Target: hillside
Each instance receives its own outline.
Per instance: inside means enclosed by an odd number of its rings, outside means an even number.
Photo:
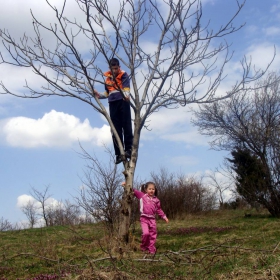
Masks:
[[[54,227],[4,232],[0,232],[0,279],[113,279],[254,279],[280,279],[280,219],[271,218],[267,213],[257,213],[253,212],[249,215],[241,210],[224,210],[193,216],[187,216],[180,220],[173,220],[168,224],[158,220],[157,254],[153,257],[143,255],[139,248],[141,233],[138,221],[135,226],[135,230],[131,232],[131,243],[123,248],[115,238],[107,235],[102,224],[84,225],[73,227]]]

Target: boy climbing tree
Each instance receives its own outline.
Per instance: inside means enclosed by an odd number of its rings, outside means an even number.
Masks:
[[[94,91],[96,95],[99,99],[108,98],[110,116],[113,123],[120,139],[123,147],[125,151],[125,158],[130,159],[131,157],[131,153],[133,137],[131,120],[130,99],[130,82],[128,74],[120,68],[119,60],[115,58],[111,58],[109,62],[109,68],[110,70],[104,73],[105,79],[105,93],[100,93],[95,90]],[[124,159],[120,153],[120,149],[117,142],[116,138],[113,133],[112,135],[116,159],[115,163],[117,164],[121,163]]]

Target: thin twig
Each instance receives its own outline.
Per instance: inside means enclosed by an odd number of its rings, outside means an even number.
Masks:
[[[111,257],[106,257],[93,260],[90,261],[93,262],[97,262],[105,260],[113,260],[111,259],[116,260],[117,260],[117,257],[113,256],[109,256]]]
[[[21,253],[17,254],[5,260],[10,260],[17,257],[22,256],[31,256],[36,257],[42,259],[44,259],[50,261],[59,263],[59,260],[56,260],[48,258],[38,255],[30,253]]]
[[[275,252],[277,249],[280,243],[279,241],[277,245],[272,252],[272,253],[276,253]]]

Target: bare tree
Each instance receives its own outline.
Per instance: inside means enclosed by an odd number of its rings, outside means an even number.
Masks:
[[[235,82],[229,90],[222,95],[216,95],[218,87],[225,77],[224,70],[232,55],[228,45],[224,39],[228,35],[238,31],[242,26],[235,27],[233,23],[247,1],[232,0],[236,3],[236,10],[232,12],[232,16],[217,29],[211,28],[210,19],[204,18],[202,0],[172,0],[168,1],[144,0],[120,0],[118,10],[111,10],[109,0],[76,0],[78,9],[84,13],[84,21],[79,22],[65,14],[65,7],[69,1],[64,0],[63,8],[59,10],[46,1],[56,16],[56,22],[46,25],[31,12],[35,37],[29,37],[25,34],[18,41],[6,30],[0,30],[5,54],[1,53],[1,62],[21,67],[30,67],[34,73],[44,80],[47,84],[40,89],[32,88],[27,81],[25,87],[30,93],[18,93],[12,92],[1,82],[3,93],[25,98],[37,98],[51,95],[75,98],[90,105],[96,111],[103,115],[108,122],[116,139],[124,161],[126,185],[121,206],[121,224],[119,234],[122,239],[127,240],[130,221],[133,179],[137,161],[141,129],[146,126],[148,117],[162,108],[175,108],[193,103],[208,103],[223,98],[228,97],[241,90],[245,90],[249,83],[261,77],[266,70],[262,71],[251,72],[251,62],[244,58],[241,63],[243,71],[239,81]],[[113,56],[119,58],[123,65],[129,69],[132,84],[131,99],[130,103],[134,113],[134,135],[131,161],[126,160],[124,151],[121,142],[105,107],[94,94],[94,86],[104,85],[104,77],[98,61],[108,62]],[[58,42],[54,47],[50,47],[43,39],[45,32]],[[80,46],[81,37],[91,47],[86,53]],[[151,29],[153,34],[152,43],[153,47],[147,47],[146,40]]]
[[[103,221],[111,232],[113,232],[115,228],[119,228],[119,213],[121,197],[121,189],[122,191],[121,183],[123,180],[122,174],[118,171],[117,167],[114,163],[114,158],[111,152],[107,149],[110,158],[107,164],[101,163],[96,156],[92,156],[82,148],[81,156],[86,160],[87,164],[84,173],[84,178],[82,178],[83,185],[80,191],[79,197],[74,197],[78,204],[82,208],[93,217],[95,221]]]
[[[5,220],[2,216],[0,219],[0,232],[3,231],[13,230],[14,228],[12,224],[6,219]]]
[[[63,204],[63,218],[64,224],[72,225],[79,224],[80,222],[80,220],[81,210],[79,206],[73,203],[68,200],[65,200]]]
[[[41,192],[33,187],[31,193],[32,197],[40,203],[40,208],[42,212],[41,214],[40,214],[45,222],[45,225],[48,226],[50,225],[48,217],[48,212],[47,201],[51,196],[50,192],[49,194],[49,189],[50,187],[48,184]]]
[[[212,137],[211,146],[217,149],[231,151],[234,158],[236,154],[236,158],[230,161],[235,164],[233,169],[235,172],[235,182],[237,183],[240,178],[247,180],[247,186],[251,186],[243,192],[238,191],[243,197],[249,199],[248,203],[252,203],[254,198],[256,202],[262,204],[274,216],[280,216],[280,140],[280,94],[280,77],[275,73],[269,73],[267,77],[256,84],[256,89],[250,93],[246,92],[241,92],[226,100],[219,101],[212,104],[201,105],[200,110],[194,113],[196,118],[193,122],[199,129],[201,133]],[[242,168],[242,174],[236,174],[239,167]],[[246,184],[238,184],[243,188]],[[248,192],[248,196],[243,195]]]
[[[217,169],[218,170],[212,171],[205,176],[206,181],[207,179],[207,184],[211,186],[214,190],[215,188],[218,197],[219,203],[219,207],[222,208],[224,204],[227,200],[231,199],[231,197],[225,198],[225,192],[229,191],[233,193],[232,191],[233,187],[233,182],[231,174],[227,172],[227,173]]]
[[[34,201],[29,200],[26,205],[22,206],[21,209],[22,211],[26,216],[29,222],[30,227],[33,228],[36,223],[37,223],[38,219],[38,215],[37,211],[38,209],[35,204],[37,203]]]
[[[214,192],[212,191],[204,185],[201,178],[189,177],[183,174],[176,174],[168,172],[168,170],[164,168],[161,168],[158,173],[152,172],[151,175],[152,180],[156,185],[159,190],[158,195],[168,217],[173,218],[179,217],[187,213],[196,213],[215,209],[216,199]]]
[[[49,226],[66,225],[75,225],[80,223],[80,216],[81,212],[79,206],[72,203],[68,200],[63,201],[65,202],[60,202],[54,205],[50,205],[47,207],[46,214]]]

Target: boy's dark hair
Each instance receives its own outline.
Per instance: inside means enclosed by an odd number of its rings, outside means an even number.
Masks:
[[[119,64],[119,60],[117,58],[113,58],[109,60],[109,64],[110,68],[112,66],[121,66]]]
[[[154,182],[150,182],[150,181],[146,183],[141,186],[141,192],[146,193],[146,191],[148,187],[148,185],[152,184],[153,186],[154,184],[155,191],[154,195],[157,196],[157,188]]]

